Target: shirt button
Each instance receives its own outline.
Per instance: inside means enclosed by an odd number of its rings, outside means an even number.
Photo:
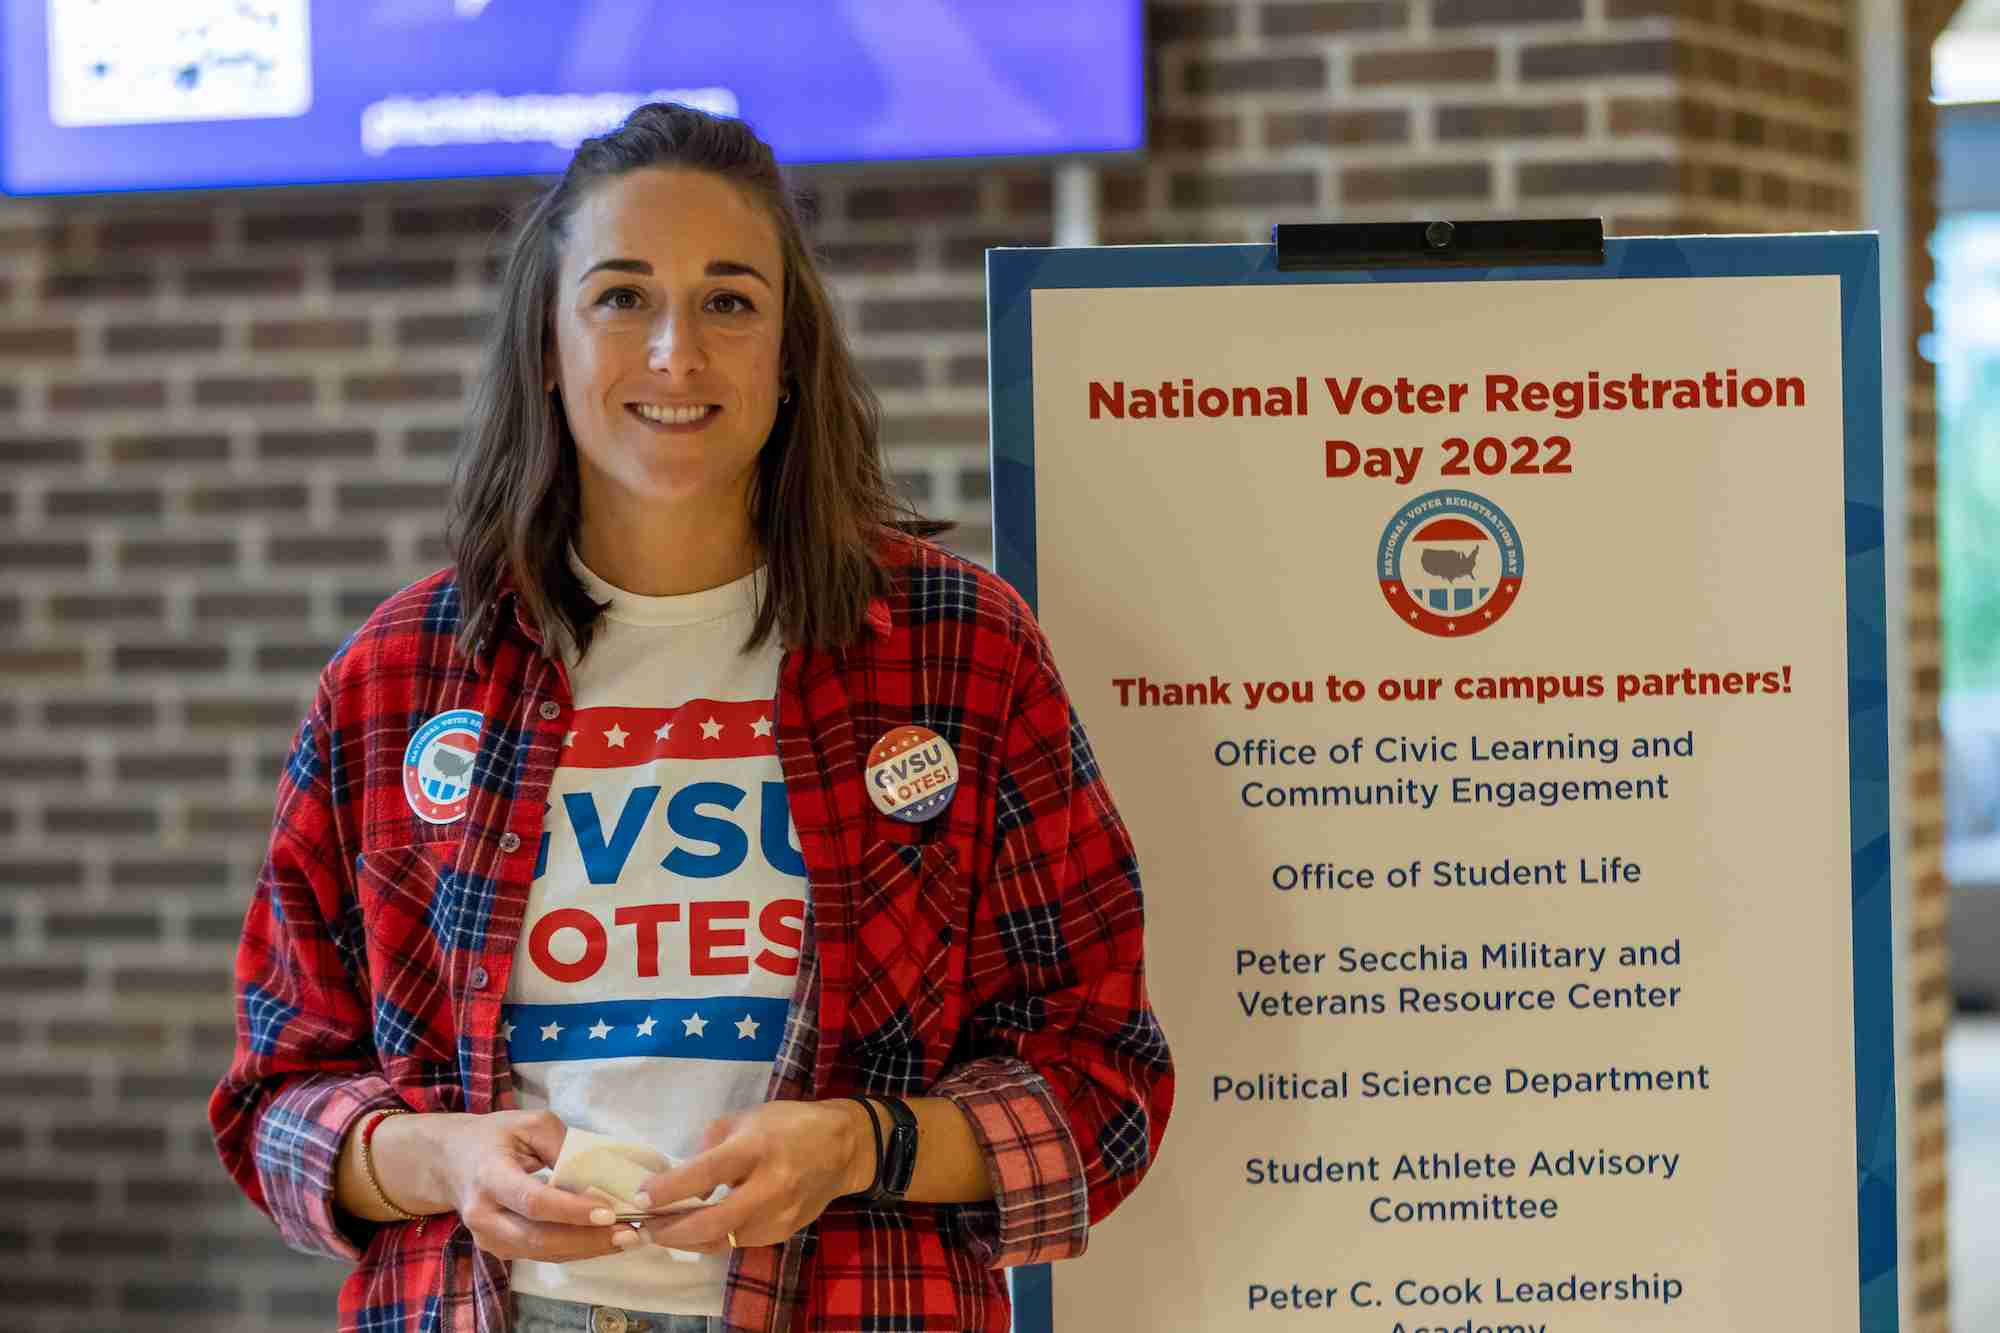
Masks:
[[[561,715],[561,705],[553,700],[543,700],[539,707],[540,716],[545,720],[554,720]]]
[[[474,989],[482,990],[486,988],[489,983],[489,975],[487,969],[481,966],[475,968],[471,976],[471,983]]]
[[[515,833],[509,830],[501,838],[499,844],[502,851],[508,853],[518,850],[521,845],[521,838]]]

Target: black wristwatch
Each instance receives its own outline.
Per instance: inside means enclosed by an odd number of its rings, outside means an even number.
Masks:
[[[892,1122],[876,1177],[869,1190],[859,1196],[865,1203],[900,1203],[907,1193],[915,1168],[918,1145],[918,1123],[915,1114],[904,1100],[895,1097],[877,1096],[888,1110]]]

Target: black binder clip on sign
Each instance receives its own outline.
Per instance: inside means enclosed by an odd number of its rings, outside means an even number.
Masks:
[[[1602,265],[1605,257],[1602,219],[1572,219],[1389,223],[1277,224],[1271,229],[1279,271],[1355,268],[1415,267],[1440,265],[1502,267],[1561,264]]]

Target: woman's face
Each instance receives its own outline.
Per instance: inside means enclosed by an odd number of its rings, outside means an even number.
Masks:
[[[783,291],[786,278],[777,231],[762,209],[728,180],[698,170],[648,167],[596,186],[577,208],[562,257],[552,309],[553,375],[577,450],[582,504],[586,522],[647,522],[683,506],[729,506],[748,524],[748,497],[757,454],[773,427],[780,390]]]

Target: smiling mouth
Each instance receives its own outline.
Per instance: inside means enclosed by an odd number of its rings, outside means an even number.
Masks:
[[[718,405],[711,404],[683,407],[664,407],[648,404],[628,404],[628,411],[644,420],[657,425],[676,426],[686,426],[701,423],[721,410]]]

